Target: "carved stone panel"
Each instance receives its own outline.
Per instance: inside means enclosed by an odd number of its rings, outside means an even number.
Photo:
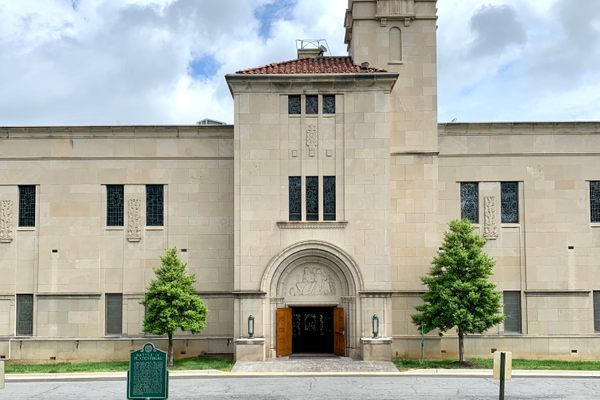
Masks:
[[[128,199],[128,217],[127,236],[127,240],[131,242],[137,242],[141,241],[142,235],[141,199]]]
[[[380,17],[394,18],[413,17],[415,16],[415,7],[414,0],[377,0],[377,16]]]
[[[306,128],[306,145],[308,149],[309,155],[309,157],[314,157],[318,146],[318,133],[316,125],[308,125]]]
[[[484,232],[483,236],[487,239],[498,239],[498,234],[497,211],[496,198],[492,196],[485,196],[484,199]]]
[[[10,243],[13,239],[13,201],[9,200],[0,200],[0,243]]]

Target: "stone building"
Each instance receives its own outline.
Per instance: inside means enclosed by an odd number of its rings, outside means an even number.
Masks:
[[[497,260],[493,278],[502,294],[507,321],[466,341],[468,355],[488,356],[493,349],[511,349],[517,357],[591,358],[600,356],[600,123],[509,123],[437,124],[436,43],[436,0],[350,0],[345,22],[349,57],[325,57],[318,46],[299,49],[298,59],[240,71],[226,76],[234,101],[234,125],[47,127],[0,128],[0,355],[14,359],[120,359],[150,337],[142,332],[143,306],[139,303],[165,248],[175,246],[197,278],[197,289],[210,310],[207,327],[198,335],[181,334],[176,341],[176,354],[234,353],[238,359],[263,359],[293,353],[332,353],[372,359],[419,355],[420,335],[409,319],[424,289],[419,278],[426,273],[449,220],[467,216],[487,239],[487,252]],[[456,355],[456,337],[426,335],[425,351],[428,358]],[[378,316],[378,338],[373,339],[373,314]]]

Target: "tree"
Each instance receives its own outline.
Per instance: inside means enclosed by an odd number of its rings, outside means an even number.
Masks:
[[[154,269],[156,278],[152,280],[141,304],[145,305],[147,309],[144,321],[144,332],[168,336],[168,366],[173,367],[173,335],[177,328],[197,334],[205,325],[207,310],[203,302],[194,290],[195,277],[187,273],[186,266],[179,257],[175,248],[166,249],[165,255],[161,257],[161,265]]]
[[[440,251],[434,258],[428,275],[421,277],[422,282],[430,289],[422,295],[424,304],[415,308],[420,312],[412,316],[413,324],[421,326],[426,333],[438,328],[440,336],[453,327],[457,327],[459,343],[459,362],[464,363],[464,338],[466,334],[482,332],[503,321],[504,315],[500,313],[500,295],[496,290],[495,284],[489,280],[495,263],[483,250],[486,240],[478,234],[473,232],[473,227],[469,220],[451,220]]]

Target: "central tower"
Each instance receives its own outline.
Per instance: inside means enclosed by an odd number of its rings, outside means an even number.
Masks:
[[[394,310],[401,309],[414,300],[402,299],[403,295],[412,296],[411,291],[418,287],[420,281],[419,277],[427,271],[439,239],[437,214],[438,204],[438,151],[437,110],[436,45],[436,0],[349,0],[349,7],[345,16],[346,41],[350,55],[356,64],[369,63],[373,67],[399,73],[399,77],[390,96],[390,107],[388,115],[390,138],[390,206],[389,229],[390,233],[392,289],[396,292],[394,299]],[[412,327],[405,328],[393,334],[412,334]]]

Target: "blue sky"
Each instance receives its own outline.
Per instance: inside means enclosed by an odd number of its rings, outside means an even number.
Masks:
[[[179,0],[20,0],[0,2],[0,125],[155,124],[192,124],[206,117],[231,122],[233,118],[233,104],[223,76],[241,69],[294,58],[296,38],[325,38],[333,55],[345,55],[343,20],[347,0],[225,0],[213,1]],[[529,121],[600,120],[600,1],[577,0],[438,0],[438,53],[439,121]]]

